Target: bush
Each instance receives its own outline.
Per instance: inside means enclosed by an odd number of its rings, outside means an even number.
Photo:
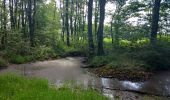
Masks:
[[[99,67],[107,64],[112,60],[110,56],[96,56],[93,58],[89,59],[89,61],[87,62],[89,62],[91,66],[95,67]]]
[[[25,58],[24,57],[20,55],[15,55],[15,54],[10,57],[12,58],[9,58],[11,63],[18,64],[22,64],[26,62]]]
[[[148,50],[148,52],[145,51],[142,55],[141,58],[150,66],[147,68],[154,70],[162,70],[169,69],[170,68],[170,64],[169,60],[170,58],[168,53],[162,51],[164,50],[161,50],[161,52],[155,50],[151,51]]]
[[[97,56],[89,60],[89,63],[93,66],[97,66],[95,67],[102,66],[108,66],[112,68],[117,68],[122,69],[131,68],[147,70],[163,70],[170,69],[170,60],[169,62],[170,56],[170,42],[158,41],[158,44],[155,46],[154,47],[148,44],[148,42],[144,43],[140,44],[142,43],[131,45],[121,45],[118,47],[114,47],[104,56]]]
[[[2,58],[0,56],[0,68],[3,67],[7,67],[8,66],[8,62]]]
[[[33,53],[32,54],[34,59],[37,60],[41,60],[51,58],[56,58],[59,56],[57,54],[52,48],[44,46],[39,46],[41,47],[37,47],[32,50]]]

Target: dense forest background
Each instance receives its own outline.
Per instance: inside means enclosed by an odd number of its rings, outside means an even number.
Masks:
[[[120,67],[138,67],[146,69],[167,69],[170,65],[169,58],[170,60],[170,4],[169,0],[56,0],[47,1],[45,0],[0,0],[0,62],[2,67],[8,63],[23,63],[31,61],[68,56],[85,55],[90,57],[89,63],[93,66],[101,66],[106,65],[115,68]],[[113,4],[114,11],[106,11],[105,6]],[[109,16],[111,16],[110,20],[104,20]]]

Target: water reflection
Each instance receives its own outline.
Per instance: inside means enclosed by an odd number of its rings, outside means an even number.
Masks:
[[[166,96],[170,96],[170,72],[166,72],[162,73],[155,75],[152,79],[145,82],[137,82],[125,81],[121,81],[114,79],[105,78],[101,78],[101,82],[102,86],[101,87],[105,89],[116,90],[132,90],[142,92],[147,94],[147,93],[149,94]]]
[[[103,88],[118,89],[124,89],[128,90],[126,89],[135,90],[140,90],[141,89],[143,84],[145,83],[141,82],[137,82],[125,81],[120,81],[116,79],[102,78],[101,79],[102,86]]]
[[[121,82],[124,88],[127,88],[131,90],[133,89],[134,90],[140,90],[142,87],[143,83],[142,82],[138,83],[136,83],[128,81],[123,81]]]
[[[113,100],[115,100],[115,98],[119,98],[121,100],[126,100],[128,97],[131,100],[144,100],[141,98],[144,98],[143,95],[138,94],[134,92],[129,92],[132,90],[142,92],[148,94],[158,95],[163,96],[169,96],[170,94],[170,83],[169,79],[163,78],[160,79],[160,77],[158,78],[154,78],[151,80],[144,82],[138,82],[124,81],[120,81],[116,79],[102,78],[100,79],[101,85],[101,89],[103,94],[108,97],[112,99]],[[170,98],[166,99],[166,98],[163,100],[167,100]],[[125,90],[127,91],[122,91]]]
[[[138,82],[124,81],[120,81],[116,79],[105,78],[101,78],[86,74],[87,75],[82,76],[76,80],[75,84],[81,86],[83,86],[85,88],[92,88],[100,90],[104,95],[109,97],[112,98],[116,98],[120,96],[127,99],[128,95],[131,95],[131,97],[135,97],[139,95],[140,94],[137,94],[130,92],[132,90],[141,92],[151,94],[166,96],[170,95],[170,83],[169,78],[165,78],[165,77],[160,79],[160,77],[158,78],[154,78],[151,80],[144,82]],[[60,86],[66,82],[66,80],[58,80],[57,79],[56,84]],[[125,90],[127,91],[122,91]],[[129,89],[129,93],[128,91]],[[126,97],[123,97],[124,96]]]

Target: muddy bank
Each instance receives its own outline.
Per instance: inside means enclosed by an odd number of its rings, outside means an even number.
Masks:
[[[127,80],[136,82],[140,81],[141,82],[146,81],[152,78],[153,74],[154,76],[153,72],[146,71],[138,69],[118,69],[120,68],[115,69],[107,67],[101,67],[97,68],[89,68],[88,71],[92,73],[93,73],[99,77],[110,78],[115,78],[121,80]]]

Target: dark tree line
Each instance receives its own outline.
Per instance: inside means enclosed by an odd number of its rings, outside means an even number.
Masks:
[[[127,0],[60,0],[59,10],[57,7],[56,0],[51,0],[55,2],[54,7],[54,14],[53,19],[58,16],[57,13],[60,12],[60,19],[57,21],[61,21],[61,25],[60,38],[56,38],[62,40],[68,46],[73,46],[75,47],[81,44],[86,45],[87,43],[89,54],[91,55],[95,54],[97,50],[98,55],[104,55],[104,44],[103,40],[106,34],[105,29],[108,25],[105,25],[104,21],[106,16],[105,11],[105,7],[107,2],[114,2],[114,6],[116,6],[116,11],[112,15],[112,19],[110,23],[109,22],[110,33],[112,40],[113,44],[119,45],[119,41],[121,37],[120,35],[123,30],[127,30],[127,27],[132,28],[134,27],[124,23],[128,18],[128,14],[132,14],[139,10],[138,8],[139,7],[148,8],[144,4],[140,4],[138,0],[129,0],[135,2],[128,8],[131,11],[126,11],[125,5]],[[48,20],[44,19],[41,19],[41,23],[39,23],[40,19],[45,14],[37,15],[41,12],[37,9],[43,8],[44,5],[48,5],[42,0],[0,0],[0,37],[1,49],[5,49],[8,44],[9,33],[9,31],[13,31],[15,33],[21,33],[23,40],[29,42],[31,48],[36,45],[36,34],[37,36],[36,30],[43,30],[43,25],[44,27]],[[164,0],[155,0],[151,1],[144,1],[147,2],[151,2],[151,5],[149,9],[154,9],[151,13],[152,17],[147,17],[150,27],[149,27],[151,35],[150,36],[150,40],[152,44],[155,44],[156,42],[159,25],[159,20],[162,16],[159,10],[164,10],[164,5],[167,9],[166,5],[161,4],[161,2],[167,2]],[[164,15],[166,11],[162,11]],[[136,4],[139,5],[136,9]],[[131,10],[134,6],[135,9],[132,9]],[[43,12],[44,8],[42,11]]]
[[[92,54],[95,52],[95,41],[97,44],[97,53],[98,55],[102,55],[104,54],[103,39],[104,32],[105,8],[105,4],[110,1],[104,0],[87,0],[89,1],[83,0],[82,1],[76,0],[61,0],[60,2],[60,6],[62,13],[61,12],[62,22],[62,37],[64,41],[65,39],[65,32],[66,34],[66,42],[69,47],[72,43],[72,41],[70,40],[76,41],[80,41],[80,39],[85,38],[81,36],[85,30],[85,27],[87,23],[87,29],[88,36],[87,34],[89,49],[89,53]],[[114,14],[112,19],[111,26],[111,34],[113,31],[112,27],[114,27],[116,33],[115,34],[115,39],[113,39],[113,33],[112,36],[112,42],[116,42],[118,45],[119,37],[118,33],[119,35],[120,20],[122,20],[120,16],[121,8],[125,3],[126,0],[109,0],[117,2],[115,6],[117,7],[116,14],[115,16]],[[152,16],[151,42],[153,42],[156,38],[158,30],[159,12],[160,8],[160,4],[161,0],[155,0],[154,3],[153,11]],[[85,12],[85,7],[88,10],[86,11]],[[88,16],[88,18],[86,15],[87,12]],[[93,29],[93,24],[94,26],[94,32]],[[115,23],[113,24],[112,22],[114,21]],[[94,17],[94,21],[93,23],[93,19]],[[87,22],[86,21],[87,18]]]
[[[105,12],[105,8],[106,0],[94,0],[96,1],[90,0],[89,1],[85,0],[80,1],[78,0],[68,0],[64,1],[64,0],[59,2],[62,4],[60,6],[62,13],[61,12],[62,20],[62,36],[63,40],[65,39],[64,37],[65,31],[66,33],[67,38],[66,42],[68,46],[71,44],[71,40],[76,41],[84,41],[84,39],[86,39],[83,35],[83,33],[85,32],[85,28],[87,24],[87,28],[89,49],[90,54],[93,54],[95,50],[94,45],[94,38],[97,38],[95,39],[98,43],[98,54],[100,55],[104,53],[103,46],[103,32],[104,26]],[[93,36],[93,24],[92,20],[93,18],[93,14],[95,14],[95,21],[94,19],[95,27],[95,36]],[[73,39],[70,39],[70,33],[71,31],[71,35]],[[95,7],[94,9],[93,5],[95,1]],[[87,19],[87,23],[86,21]],[[70,25],[70,29],[69,27]]]
[[[26,41],[28,37],[29,38],[30,46],[32,46],[33,47],[35,43],[34,39],[35,37],[35,22],[36,24],[35,18],[36,12],[37,0],[2,0],[0,1],[1,5],[1,20],[0,24],[1,28],[1,33],[2,35],[0,41],[1,39],[1,48],[4,49],[7,45],[8,31],[10,30],[14,30],[12,31],[19,30],[22,34]],[[9,18],[9,22],[8,20]]]

